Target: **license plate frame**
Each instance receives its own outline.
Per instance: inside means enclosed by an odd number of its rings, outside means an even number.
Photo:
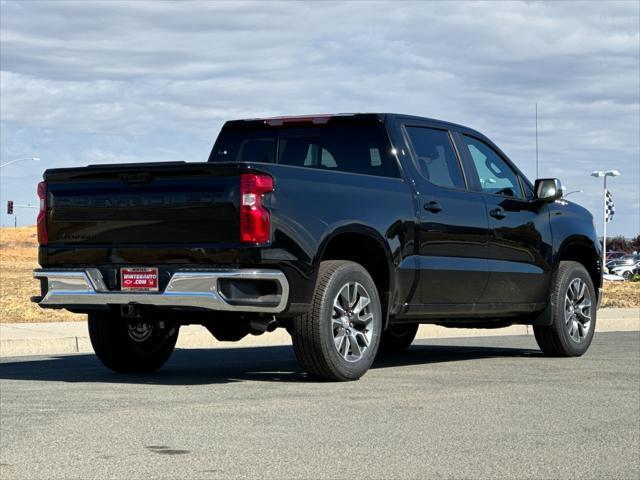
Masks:
[[[122,267],[120,270],[120,290],[126,292],[159,292],[159,282],[158,267]]]

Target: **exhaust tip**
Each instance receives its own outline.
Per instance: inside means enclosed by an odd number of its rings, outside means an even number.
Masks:
[[[268,319],[255,319],[250,321],[250,325],[251,329],[257,332],[260,334],[266,332],[270,333],[274,331],[278,326],[278,322],[273,317]]]

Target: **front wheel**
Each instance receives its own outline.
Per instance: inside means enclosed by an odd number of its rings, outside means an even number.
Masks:
[[[556,356],[581,356],[586,352],[592,341],[596,324],[596,294],[592,280],[585,268],[580,263],[569,261],[562,261],[555,276],[551,294],[552,316],[553,323],[549,326],[533,326],[536,341],[545,354]]]
[[[311,376],[322,379],[338,381],[357,380],[369,369],[375,358],[379,345],[382,322],[382,314],[379,297],[376,286],[369,274],[361,265],[348,261],[326,261],[321,263],[311,310],[294,320],[292,337],[295,354],[305,371]]]
[[[160,319],[137,319],[133,320],[125,319],[117,314],[109,312],[95,312],[88,315],[89,334],[91,343],[98,358],[107,368],[122,373],[132,373],[151,372],[160,368],[167,361],[174,349],[178,336],[179,326],[168,320]]]

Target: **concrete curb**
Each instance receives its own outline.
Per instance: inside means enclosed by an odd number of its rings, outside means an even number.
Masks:
[[[0,323],[0,357],[78,353],[93,353],[85,322],[61,322],[59,323]],[[248,336],[238,342],[219,342],[203,327],[196,325],[182,327],[176,348],[224,348],[278,345],[287,345],[291,343],[288,333],[283,329],[279,329],[272,333],[255,336]],[[434,325],[422,325],[418,332],[417,339],[514,335],[533,335],[532,327],[520,325],[499,329],[469,329],[447,328]],[[599,310],[597,332],[620,331],[640,331],[640,308],[610,308]]]

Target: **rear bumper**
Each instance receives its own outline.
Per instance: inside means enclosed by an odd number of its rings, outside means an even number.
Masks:
[[[289,284],[283,272],[277,270],[257,269],[245,269],[202,271],[181,270],[174,273],[163,292],[122,292],[108,289],[99,270],[94,268],[84,269],[52,270],[42,269],[34,270],[34,277],[44,281],[42,296],[33,300],[44,308],[76,308],[116,305],[152,305],[160,307],[197,308],[216,311],[279,313],[286,309],[289,296]],[[249,282],[274,283],[274,293],[267,295],[244,296],[239,299],[226,297],[222,291],[220,280]]]

